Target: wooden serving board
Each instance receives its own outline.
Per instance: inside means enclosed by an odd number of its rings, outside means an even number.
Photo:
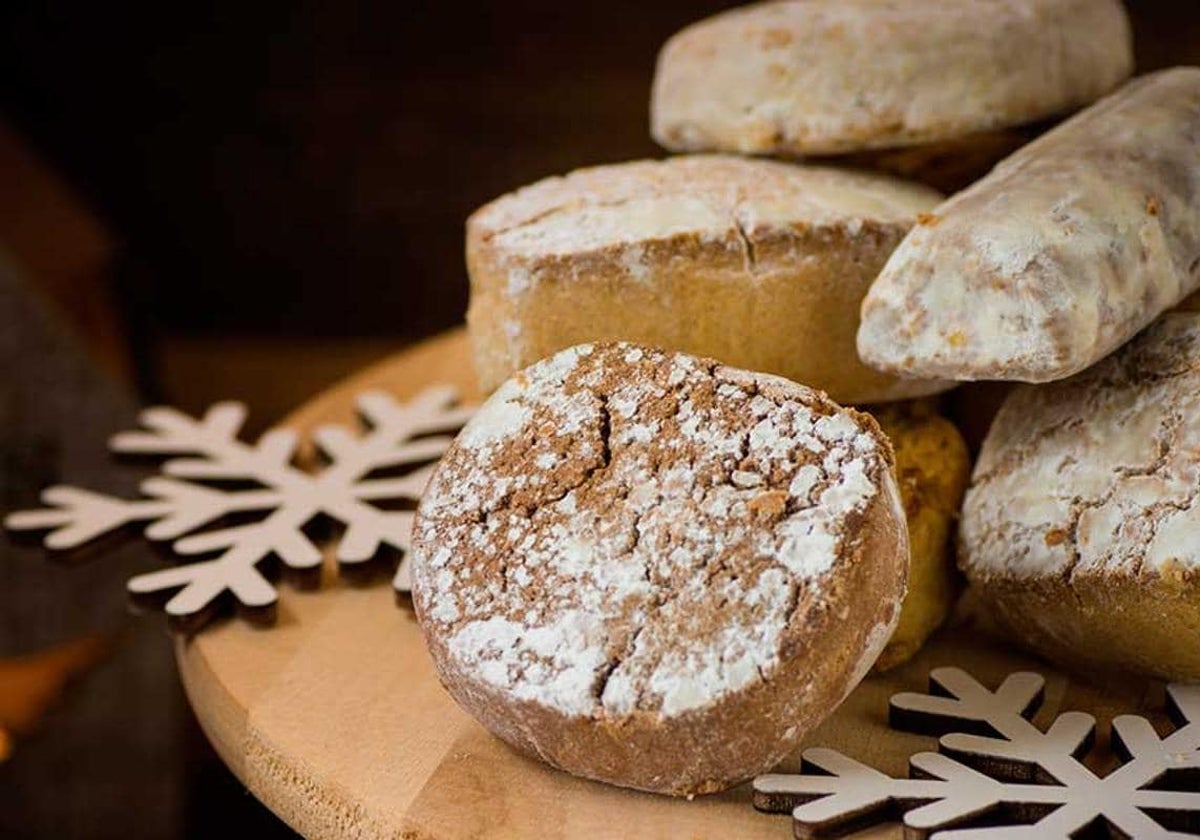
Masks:
[[[282,585],[276,627],[264,630],[235,618],[175,643],[179,671],[196,715],[221,757],[255,795],[298,832],[312,838],[620,837],[791,838],[791,818],[754,812],[747,784],[728,793],[687,801],[628,791],[567,776],[513,752],[456,707],[438,683],[410,608],[398,602],[386,579],[364,589],[339,581],[330,566],[318,591],[301,592]],[[1107,743],[1107,722],[1114,714],[1161,707],[1161,689],[1141,680],[1105,688],[1071,679],[986,637],[962,620],[932,641],[913,662],[883,676],[870,676],[809,740],[808,745],[830,746],[893,774],[904,775],[909,754],[935,748],[933,739],[887,729],[886,700],[898,690],[926,690],[928,670],[939,665],[961,665],[993,687],[1010,671],[1033,668],[1048,676],[1047,699],[1039,723],[1071,708],[1093,713],[1101,722],[1101,748]],[[467,401],[479,399],[461,329],[419,345],[357,375],[306,405],[284,424],[303,431],[328,422],[352,422],[354,395],[369,389],[385,389],[404,399],[433,382],[459,385]],[[898,825],[863,832],[863,838],[900,838]],[[796,768],[798,756],[784,766]]]

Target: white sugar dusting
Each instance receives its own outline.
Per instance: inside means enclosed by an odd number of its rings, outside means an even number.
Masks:
[[[414,556],[414,578],[428,609],[423,619],[440,626],[455,667],[516,699],[534,701],[570,716],[623,716],[640,709],[670,718],[705,706],[770,676],[779,664],[781,645],[800,590],[819,595],[844,548],[846,518],[869,505],[881,489],[872,479],[888,469],[875,437],[844,412],[831,414],[814,393],[792,383],[700,363],[689,357],[621,344],[570,349],[530,368],[495,394],[463,432],[428,489],[418,518],[419,546],[438,546],[432,557]],[[518,450],[530,468],[499,465]],[[490,558],[486,574],[469,557]],[[514,513],[514,492],[530,500]],[[575,468],[567,487],[562,469]]]
[[[731,480],[734,485],[741,488],[749,488],[759,486],[764,482],[763,477],[757,473],[743,470],[735,470],[731,476]]]
[[[975,572],[1020,578],[1069,577],[1079,573],[1135,575],[1200,568],[1200,390],[1200,316],[1193,314],[1169,314],[1116,354],[1072,379],[1014,393],[998,416],[982,452],[964,506],[962,530],[967,563]]]
[[[652,282],[659,270],[647,255],[646,244],[678,236],[698,237],[705,244],[732,249],[741,248],[741,229],[756,238],[797,228],[840,227],[857,236],[866,221],[888,224],[910,224],[919,212],[931,209],[942,197],[931,189],[886,177],[837,169],[723,155],[685,155],[659,161],[645,160],[578,170],[561,177],[551,177],[501,197],[477,211],[470,223],[484,234],[498,253],[521,261],[612,249],[614,260],[635,284]],[[509,274],[507,293],[521,295],[537,276]]]
[[[506,294],[512,297],[518,297],[531,287],[532,283],[531,273],[527,268],[519,266],[510,266],[508,270],[507,282],[505,288]]]
[[[559,709],[568,715],[585,715],[591,712],[590,692],[597,670],[604,664],[602,642],[604,630],[601,622],[596,617],[580,611],[566,611],[547,623],[531,625],[496,617],[469,623],[454,636],[449,645],[452,654],[461,658],[475,660],[481,676],[489,684],[509,690],[515,699],[534,700]]]
[[[496,392],[480,411],[475,414],[462,431],[459,440],[462,445],[473,448],[479,448],[503,439],[517,432],[528,420],[530,412],[526,406],[516,400],[519,393],[516,389],[508,389],[502,388]]]

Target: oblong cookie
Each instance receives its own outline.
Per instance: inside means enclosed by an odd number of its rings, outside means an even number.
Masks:
[[[627,340],[715,358],[730,365],[777,374],[823,390],[842,403],[880,402],[936,392],[947,385],[882,375],[858,361],[854,343],[861,299],[893,249],[922,212],[936,205],[941,196],[928,188],[882,176],[722,156],[695,156],[594,167],[544,180],[500,198],[477,211],[467,223],[467,254],[472,292],[467,317],[476,368],[485,392],[494,388],[518,370],[565,347],[590,341]]]
[[[1133,71],[1132,43],[1128,21],[1119,0],[940,0],[936,2],[881,2],[877,0],[794,0],[753,4],[725,12],[684,29],[667,42],[659,56],[652,94],[652,134],[661,145],[676,151],[729,151],[742,153],[829,154],[942,141],[1033,121],[1084,106],[1113,89]]]
[[[1013,154],[975,185],[952,197],[915,227],[895,251],[864,300],[857,344],[861,357],[874,366],[899,375],[1040,382],[1064,378],[1100,360],[1200,285],[1200,68],[1176,68],[1140,78]]]
[[[416,612],[441,680],[456,701],[492,732],[520,749],[568,772],[628,787],[682,796],[722,790],[774,765],[839,704],[872,665],[895,627],[905,586],[909,548],[887,440],[868,416],[840,408],[819,393],[779,378],[724,367],[710,360],[619,343],[573,347],[520,373],[488,399],[443,458],[423,496],[414,530],[413,589]]]
[[[1049,658],[1081,668],[1131,670],[1170,680],[1200,680],[1200,314],[1168,314],[1116,354],[1078,376],[1051,385],[1019,387],[1007,398],[984,443],[964,505],[960,537],[960,563],[968,578],[1015,638]]]

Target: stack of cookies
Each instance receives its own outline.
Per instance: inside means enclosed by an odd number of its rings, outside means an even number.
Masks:
[[[1161,315],[1200,285],[1200,68],[1178,68],[1127,82],[1133,68],[1128,21],[1118,0],[788,0],[742,7],[684,29],[662,48],[652,91],[652,134],[678,157],[588,168],[526,186],[479,209],[468,222],[469,328],[480,383],[493,394],[439,466],[421,505],[414,537],[414,603],[442,681],[461,705],[504,740],[569,772],[639,789],[683,795],[721,790],[772,766],[828,715],[871,667],[891,667],[910,657],[947,616],[959,589],[949,546],[959,526],[959,566],[1015,639],[1063,663],[1200,679],[1200,431],[1200,314]],[[986,439],[963,507],[970,465],[960,434],[937,410],[939,393],[974,379],[1026,381],[1009,396]],[[948,199],[935,190],[993,166]]]

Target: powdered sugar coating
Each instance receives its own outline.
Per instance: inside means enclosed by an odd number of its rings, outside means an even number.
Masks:
[[[1009,397],[986,440],[964,507],[962,533],[964,567],[971,577],[1018,579],[1061,577],[1067,580],[1078,574],[1150,575],[1200,567],[1200,417],[1200,315],[1180,314],[1165,316],[1125,348],[1084,373],[1063,382],[1037,388],[1023,388]]]
[[[763,237],[772,231],[800,226],[843,226],[856,234],[864,222],[910,225],[919,213],[931,209],[941,197],[930,188],[877,174],[718,155],[694,155],[587,168],[545,179],[504,196],[477,211],[470,222],[502,252],[511,257],[506,292],[515,297],[527,292],[539,277],[521,262],[529,257],[550,258],[616,246],[624,249],[621,261],[632,280],[645,280],[651,273],[647,243],[679,236],[696,236],[737,249],[746,247],[747,238]]]
[[[825,587],[865,511],[882,489],[894,493],[887,446],[871,422],[787,380],[724,368],[714,362],[625,344],[576,346],[534,366],[501,388],[473,418],[440,466],[421,503],[414,547],[414,593],[426,634],[444,640],[448,666],[484,682],[515,700],[531,701],[571,716],[617,719],[639,711],[672,718],[705,707],[758,681],[769,680],[797,626],[822,602]]]
[[[1200,142],[1200,67],[1164,70],[1141,78],[1017,151],[981,180],[947,200],[910,231],[888,260],[863,302],[857,345],[860,357],[876,368],[903,376],[1048,382],[1082,371],[1119,347],[1161,314],[1200,287]]]

